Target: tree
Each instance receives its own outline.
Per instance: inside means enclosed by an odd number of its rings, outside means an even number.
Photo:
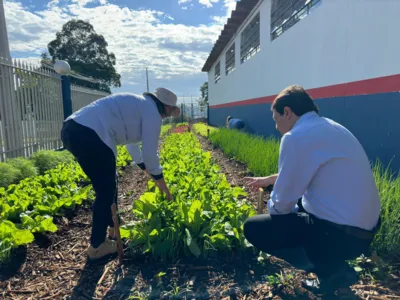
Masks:
[[[207,103],[208,103],[208,82],[205,82],[200,88],[201,96],[202,100]]]
[[[57,32],[55,40],[51,41],[48,45],[48,51],[53,62],[57,60],[66,60],[70,65],[72,70],[80,74],[96,79],[98,83],[94,83],[72,77],[71,82],[85,87],[97,89],[111,93],[111,87],[121,87],[121,75],[117,73],[114,66],[116,65],[116,58],[114,54],[108,52],[107,48],[108,44],[103,36],[96,33],[93,26],[89,23],[81,20],[72,20],[63,25],[61,32]],[[41,58],[46,59],[45,54]]]

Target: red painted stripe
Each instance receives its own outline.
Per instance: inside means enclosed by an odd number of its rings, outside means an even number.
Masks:
[[[307,92],[315,99],[339,97],[374,94],[393,92],[400,92],[400,74],[394,75],[358,81],[322,87],[318,88],[308,89]],[[212,108],[218,108],[235,106],[268,103],[272,103],[277,95],[268,96],[233,102],[209,106]]]

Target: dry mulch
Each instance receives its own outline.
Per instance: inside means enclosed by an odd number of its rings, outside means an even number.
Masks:
[[[91,213],[90,204],[88,203],[63,217],[55,220],[59,229],[56,233],[38,236],[35,242],[18,250],[9,264],[0,266],[0,299],[126,299],[130,296],[134,299],[300,299],[321,299],[301,287],[300,280],[305,276],[304,272],[297,270],[281,261],[273,258],[264,266],[255,261],[253,256],[234,256],[205,261],[188,259],[166,264],[155,262],[149,257],[125,248],[125,259],[123,267],[119,267],[116,258],[93,264],[87,264],[86,255],[91,229]],[[135,219],[131,211],[133,202],[145,191],[148,179],[139,168],[127,167],[120,179],[119,186],[119,207],[124,224]],[[247,175],[245,166],[227,158],[219,149],[215,149],[207,140],[200,138],[202,144],[205,149],[212,152],[213,157],[232,185],[244,186],[243,177]],[[355,291],[366,299],[368,293],[371,299],[386,299],[384,295],[395,295],[393,291],[378,285],[361,283],[362,287]],[[293,275],[293,278],[283,282],[280,286],[269,286],[266,277],[282,271],[283,275]],[[256,194],[246,189],[249,193],[249,199],[256,199]]]

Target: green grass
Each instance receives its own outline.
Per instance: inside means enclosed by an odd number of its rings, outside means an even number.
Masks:
[[[231,130],[224,128],[215,128],[199,123],[193,125],[194,130],[203,136],[207,136],[207,128],[210,129],[209,140],[215,145],[222,149],[227,156],[235,159],[247,165],[250,172],[251,172],[256,176],[266,176],[278,172],[279,142],[277,138],[264,138],[250,135],[246,133],[235,130]]]
[[[277,172],[277,168],[279,155],[279,139],[265,139],[235,130],[230,130],[223,128],[216,128],[199,123],[193,125],[195,132],[203,136],[207,137],[207,127],[210,131],[209,140],[215,145],[222,149],[226,155],[246,164],[249,170],[256,176],[267,176]],[[375,179],[376,184],[380,194],[381,202],[381,227],[374,240],[372,246],[373,250],[377,250],[381,254],[388,255],[400,258],[400,177],[395,177],[390,170],[390,166],[385,168],[379,161],[371,164]]]
[[[274,138],[265,138],[253,136],[242,132],[221,128],[221,129],[210,132],[209,138],[212,143],[221,148],[222,148],[226,155],[246,164],[251,172],[256,176],[264,176],[277,173],[278,169],[279,147],[279,141]]]
[[[400,258],[400,177],[395,177],[389,169],[389,167],[385,169],[379,160],[373,165],[373,170],[376,184],[380,194],[381,202],[381,227],[377,234],[373,243],[374,249],[392,254]]]

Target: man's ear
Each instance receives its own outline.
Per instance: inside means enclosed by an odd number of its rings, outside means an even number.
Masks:
[[[292,112],[290,108],[286,106],[285,108],[284,106],[283,116],[288,117],[292,116],[291,115],[291,111]]]

